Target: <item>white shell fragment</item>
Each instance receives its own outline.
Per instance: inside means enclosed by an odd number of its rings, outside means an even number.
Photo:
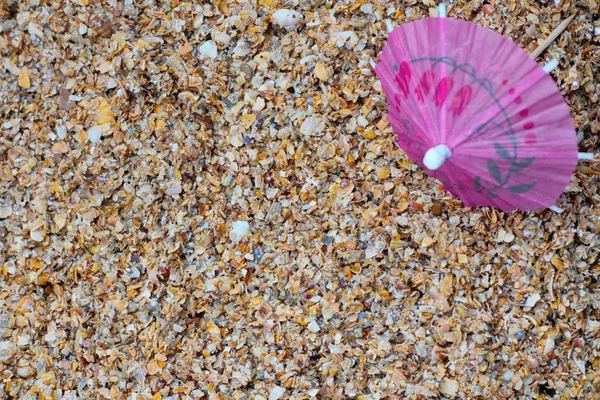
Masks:
[[[214,41],[210,40],[209,40],[200,46],[199,51],[200,53],[203,57],[204,58],[208,57],[212,59],[216,58],[218,54],[217,47],[217,46]]]
[[[93,143],[99,143],[101,139],[102,131],[102,127],[97,125],[90,128],[87,133],[88,140]]]
[[[545,343],[544,348],[544,354],[548,354],[550,352],[554,350],[555,346],[555,341],[553,337],[548,337]]]
[[[224,46],[230,45],[229,44],[231,40],[231,36],[224,32],[214,30],[211,34],[211,35],[215,42]],[[215,57],[210,57],[213,58]]]
[[[181,182],[177,180],[168,183],[165,187],[165,194],[169,195],[170,196],[175,196],[181,194],[182,190]]]
[[[452,379],[444,378],[441,383],[440,387],[440,391],[445,395],[452,398],[456,397],[458,393],[459,389],[459,385],[458,381]]]
[[[242,10],[234,21],[234,25],[241,31],[243,31],[257,19],[257,12],[253,10]]]
[[[4,219],[10,217],[12,214],[12,207],[10,206],[0,206],[0,219]]]
[[[304,120],[300,128],[300,133],[307,136],[312,136],[317,135],[322,131],[321,125],[321,121],[318,117],[310,116]]]
[[[233,51],[236,56],[243,57],[249,54],[252,50],[250,46],[246,41],[240,40],[239,40],[236,45],[236,46]]]
[[[44,38],[44,35],[43,28],[39,25],[33,22],[30,22],[28,26],[28,32],[32,35],[37,36],[40,38]]]
[[[31,231],[30,234],[30,238],[35,241],[38,242],[42,242],[46,236],[46,232],[42,231]]]
[[[256,64],[258,69],[263,70],[267,69],[270,61],[272,57],[270,53],[268,52],[262,52],[258,54],[252,59],[256,62]]]
[[[279,386],[275,386],[270,392],[268,400],[276,400],[281,399],[284,394],[286,390],[285,388]]]
[[[243,138],[241,134],[237,133],[237,134],[232,135],[230,139],[230,143],[237,148],[243,146]]]
[[[281,9],[273,13],[272,17],[274,22],[279,26],[283,28],[292,28],[299,25],[303,18],[303,16],[300,12],[288,9]]]
[[[347,44],[351,47],[353,47],[357,44],[359,40],[359,36],[355,32],[351,31],[344,31],[340,32],[332,33],[330,41],[334,43],[337,47],[341,47]]]
[[[317,322],[313,320],[313,321],[310,322],[307,327],[309,331],[313,332],[314,333],[318,332],[320,329],[320,328]]]
[[[58,125],[56,128],[56,134],[58,138],[62,140],[63,139],[65,138],[67,134],[67,128],[61,125]]]
[[[28,366],[24,366],[22,367],[18,367],[17,370],[17,375],[23,378],[26,378],[32,375],[35,371],[34,369]]]
[[[237,221],[232,224],[232,225],[230,233],[230,238],[235,241],[237,241],[241,240],[246,237],[250,234],[250,226],[248,222],[244,221]]]
[[[525,307],[529,308],[533,308],[541,298],[541,295],[538,293],[533,293],[528,296],[528,297],[525,304]]]

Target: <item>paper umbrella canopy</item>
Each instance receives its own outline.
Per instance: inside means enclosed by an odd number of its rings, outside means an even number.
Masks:
[[[558,63],[542,68],[522,49],[510,40],[477,24],[451,18],[428,18],[402,25],[392,31],[375,68],[388,101],[388,118],[397,137],[398,144],[410,158],[428,171],[429,175],[441,181],[446,189],[461,199],[466,206],[492,206],[506,211],[550,208],[568,185],[578,160],[576,131],[567,105],[548,72]]]

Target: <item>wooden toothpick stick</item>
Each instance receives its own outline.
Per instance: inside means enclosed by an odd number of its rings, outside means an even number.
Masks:
[[[556,28],[552,32],[535,50],[530,53],[531,58],[535,59],[555,40],[567,27],[571,22],[574,19],[575,15],[572,15],[566,19]]]

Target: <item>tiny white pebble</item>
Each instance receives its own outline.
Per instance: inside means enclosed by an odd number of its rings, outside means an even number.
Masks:
[[[366,14],[372,14],[373,12],[373,5],[371,4],[364,4],[360,6],[360,11]]]
[[[12,214],[12,207],[10,206],[4,206],[0,207],[0,219],[4,219],[10,217]]]
[[[181,194],[182,190],[181,181],[177,180],[174,180],[167,183],[164,190],[165,190],[165,194],[172,196],[175,196]]]
[[[444,378],[441,383],[440,388],[441,393],[442,393],[447,396],[452,398],[456,397],[460,387],[458,381],[452,379],[446,378]]]
[[[378,247],[374,246],[368,246],[366,250],[365,251],[365,257],[366,259],[370,259],[374,257],[380,253],[380,249]]]
[[[132,268],[128,271],[128,276],[133,279],[136,279],[140,277],[141,275],[141,274],[138,268],[134,267],[130,267]]]
[[[56,127],[56,134],[58,137],[58,138],[62,140],[63,139],[66,137],[67,131],[65,127],[61,125],[60,125]]]
[[[239,147],[243,146],[243,138],[241,134],[233,134],[230,139],[230,143],[235,147]]]
[[[546,354],[552,351],[555,347],[555,343],[554,338],[550,337],[546,340],[546,341],[544,349],[544,354]]]
[[[321,329],[316,321],[312,321],[308,324],[307,328],[312,332],[315,333],[319,331]]]
[[[360,115],[357,120],[358,125],[362,127],[364,127],[368,126],[369,122],[368,121],[364,116]]]
[[[528,296],[524,307],[533,308],[541,298],[540,294],[538,293],[533,293]]]
[[[232,224],[231,232],[230,230],[230,236],[232,240],[240,240],[249,235],[250,231],[250,226],[248,222],[244,221],[237,221]]]
[[[275,386],[270,392],[268,400],[277,400],[281,398],[284,394],[286,390],[285,388],[279,386]]]
[[[208,58],[214,59],[217,57],[218,53],[216,44],[211,40],[209,40],[200,46],[199,50],[200,54],[204,57],[210,57]]]
[[[311,116],[304,120],[300,128],[300,132],[304,135],[308,136],[313,135],[320,133],[321,129],[320,128],[320,121],[317,117]]]
[[[26,378],[32,375],[33,375],[34,369],[28,366],[24,366],[26,367],[18,367],[17,370],[17,375],[21,377]]]
[[[96,125],[90,128],[87,133],[88,139],[90,142],[95,143],[99,143],[101,139],[102,132],[102,128],[101,127]]]

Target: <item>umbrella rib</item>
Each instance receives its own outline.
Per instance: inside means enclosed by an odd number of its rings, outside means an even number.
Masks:
[[[590,161],[595,161],[595,154],[593,153],[585,153],[581,152],[579,153],[578,154],[578,158],[579,160]]]
[[[544,65],[543,70],[548,74],[556,68],[559,64],[558,60],[554,58]]]

